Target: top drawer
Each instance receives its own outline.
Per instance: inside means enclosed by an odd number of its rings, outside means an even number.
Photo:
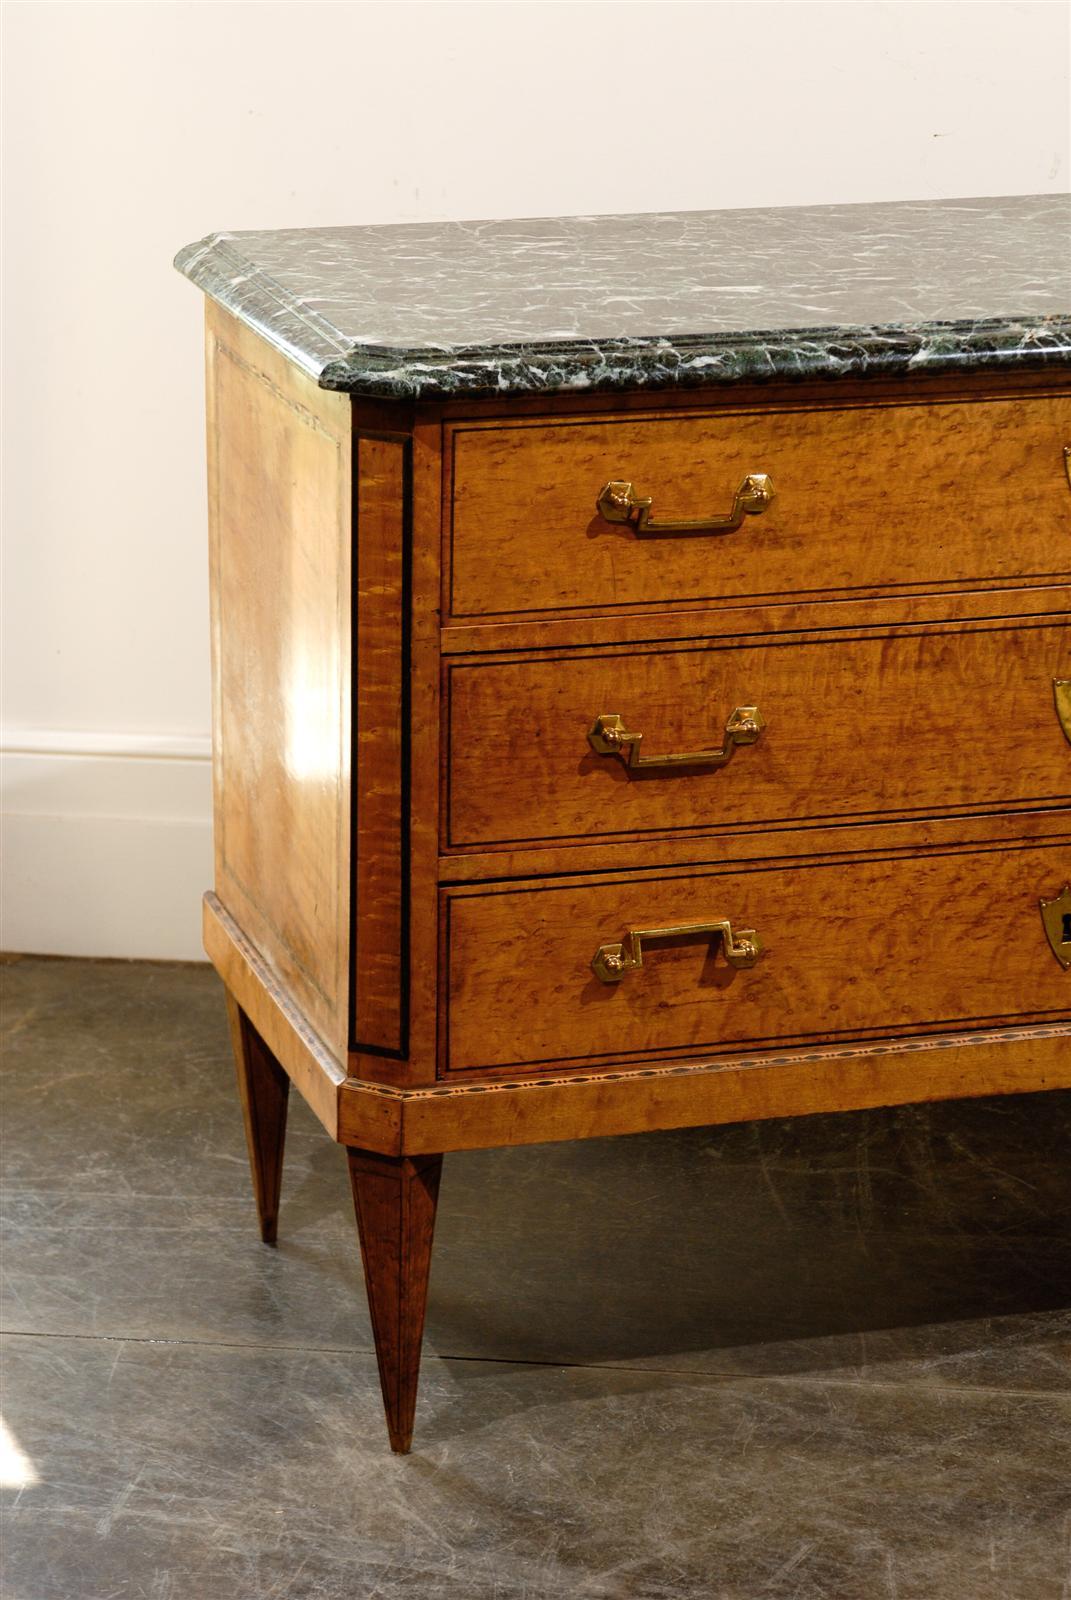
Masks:
[[[454,618],[601,610],[818,594],[1059,578],[1071,571],[1071,499],[1063,451],[1071,442],[1071,394],[969,402],[727,412],[458,427],[453,431],[449,611]],[[595,508],[607,482],[631,482],[635,495],[650,498],[654,524],[731,515],[737,490],[749,473],[768,475],[775,498],[757,514],[743,514],[738,527],[724,531],[637,533],[634,522],[607,521]]]

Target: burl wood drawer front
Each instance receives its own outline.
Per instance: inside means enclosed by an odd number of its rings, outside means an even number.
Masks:
[[[445,845],[453,849],[683,832],[848,817],[906,815],[1059,800],[1071,795],[1071,729],[1064,735],[1053,690],[1053,680],[1071,677],[1071,618],[1032,625],[888,631],[802,642],[784,638],[741,649],[719,640],[704,644],[458,663],[449,672],[449,755]],[[637,746],[623,740],[599,753],[588,738],[598,718],[616,713],[625,732],[643,735]],[[753,742],[734,743],[734,709],[756,707],[764,724]],[[689,763],[660,762],[689,752],[707,759]]]
[[[1071,975],[1050,943],[1038,900],[1058,898],[1071,873],[1071,837],[1049,843],[880,859],[700,870],[661,877],[532,882],[509,890],[446,894],[445,930],[449,983],[445,1062],[447,1070],[501,1069],[681,1056],[773,1041],[842,1039],[1027,1017],[1071,1016]],[[629,934],[642,930],[641,966],[608,983],[594,974],[591,963],[602,947],[630,949]],[[745,964],[751,930],[762,944],[754,965]],[[1054,928],[1071,958],[1071,920]],[[659,937],[659,930],[698,926],[712,930]],[[743,965],[726,958],[733,941]]]
[[[1058,576],[1071,570],[1071,502],[1062,451],[1071,440],[1071,395],[957,403],[750,411],[521,426],[460,427],[452,433],[449,612],[458,618],[811,593],[902,590],[931,585]],[[608,480],[630,481],[658,522],[727,514],[746,474],[768,474],[776,498],[731,532],[638,536],[631,524],[611,523],[596,513],[596,500]]]

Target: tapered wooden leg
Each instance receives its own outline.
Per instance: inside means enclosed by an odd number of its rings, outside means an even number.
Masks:
[[[262,1240],[272,1244],[276,1242],[289,1090],[289,1078],[233,997],[227,993],[227,1004],[254,1191]]]
[[[383,1398],[392,1451],[407,1453],[412,1439],[434,1227],[443,1156],[390,1157],[348,1147],[350,1174]]]

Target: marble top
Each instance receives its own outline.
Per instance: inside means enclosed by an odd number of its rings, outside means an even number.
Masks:
[[[735,382],[1071,364],[1071,195],[1045,195],[873,204],[215,233],[179,252],[175,266],[327,388],[381,397],[422,398],[689,387]]]

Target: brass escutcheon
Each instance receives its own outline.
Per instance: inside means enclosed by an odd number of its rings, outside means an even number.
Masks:
[[[1051,900],[1040,899],[1039,904],[1045,932],[1056,959],[1066,971],[1071,965],[1071,885],[1066,884],[1060,894]]]
[[[1056,713],[1066,738],[1071,742],[1071,679],[1053,679],[1053,690]]]

